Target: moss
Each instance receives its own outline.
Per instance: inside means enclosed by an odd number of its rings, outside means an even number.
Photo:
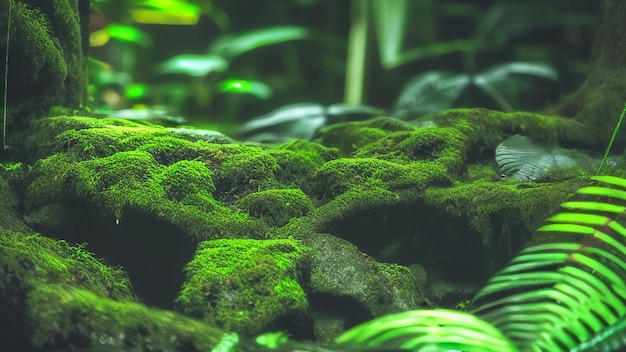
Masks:
[[[416,127],[400,120],[384,117],[380,117],[364,121],[340,123],[325,127],[319,130],[320,137],[316,140],[322,144],[329,147],[338,148],[344,156],[349,156],[356,150],[385,136],[388,132],[401,131],[410,131],[415,129]]]
[[[389,133],[382,138],[361,148],[354,153],[354,157],[360,158],[369,157],[385,160],[393,161],[397,163],[406,163],[414,161],[434,161],[446,167],[451,174],[458,174],[466,170],[464,165],[468,139],[456,129],[448,128],[422,128],[414,131],[402,131]]]
[[[400,265],[388,263],[377,263],[378,270],[380,270],[382,280],[383,280],[390,293],[398,311],[407,311],[415,308],[415,302],[405,302],[406,297],[414,297],[414,292],[418,290],[416,278],[408,267]]]
[[[110,216],[114,216],[118,223],[124,207],[128,205],[132,206],[153,204],[165,198],[165,189],[157,182],[148,182],[157,173],[163,169],[149,153],[138,151],[118,152],[108,157],[90,160],[73,164],[68,176],[72,193],[86,203],[99,204],[103,213]]]
[[[301,285],[301,272],[308,249],[296,240],[214,240],[200,243],[192,261],[185,268],[186,280],[175,302],[177,309],[186,314],[197,317],[210,324],[229,330],[251,335],[270,329],[284,329],[292,327],[276,326],[277,319],[304,315],[308,307],[306,295]]]
[[[439,127],[454,127],[468,139],[468,154],[473,159],[480,159],[491,158],[496,146],[509,136],[516,134],[522,134],[538,141],[551,143],[557,142],[564,146],[573,145],[579,140],[582,124],[569,119],[526,112],[519,112],[507,113],[479,108],[481,109],[454,109],[443,112],[434,119]]]
[[[275,159],[267,152],[258,147],[245,146],[241,145],[224,145],[218,151],[215,160],[213,161],[216,165],[214,182],[217,188],[218,199],[225,201],[231,201],[240,199],[250,193],[275,188],[280,187],[280,183],[276,180],[276,174],[281,170]]]
[[[77,348],[113,350],[127,350],[192,351],[209,351],[219,343],[224,333],[213,327],[169,311],[146,307],[140,303],[115,301],[85,290],[70,287],[66,285],[41,285],[30,294],[26,307],[27,319],[30,329],[32,346],[45,349],[68,349]]]
[[[303,216],[313,209],[313,205],[310,199],[300,189],[276,189],[251,193],[237,202],[236,207],[245,211],[254,217],[259,218],[272,227],[280,227],[285,225],[291,218],[295,218]]]
[[[425,206],[433,210],[436,215],[430,219],[435,223],[446,224],[438,229],[439,233],[444,233],[453,243],[456,236],[470,236],[477,233],[488,253],[492,253],[497,265],[501,265],[524,246],[536,229],[547,216],[556,211],[565,197],[588,182],[584,177],[563,182],[538,184],[532,183],[492,182],[481,180],[448,188],[430,188],[426,190],[424,200]]]
[[[24,205],[27,213],[34,211],[48,205],[57,204],[63,200],[65,196],[64,180],[66,176],[66,172],[71,168],[71,162],[66,154],[56,154],[44,159],[40,159],[34,164],[32,172],[32,180],[26,189]]]
[[[22,299],[24,294],[45,283],[50,284],[63,284],[86,289],[104,297],[122,300],[135,300],[134,296],[130,288],[130,283],[127,276],[121,269],[107,266],[95,257],[82,246],[71,246],[64,241],[59,241],[33,234],[26,234],[0,230],[0,259],[3,269],[0,279],[0,290],[6,302],[17,302]]]
[[[327,203],[314,209],[306,215],[295,219],[291,221],[276,233],[280,236],[300,236],[305,237],[313,233],[324,233],[328,232],[346,219],[350,219],[358,214],[390,208],[394,206],[408,201],[396,193],[380,187],[364,188],[356,187],[339,195]]]
[[[2,201],[0,204],[0,229],[16,231],[29,232],[30,230],[20,219],[17,211],[19,203],[18,199],[8,183],[1,175],[0,177],[0,198]]]
[[[282,184],[288,187],[306,188],[307,183],[314,171],[324,163],[339,157],[339,152],[335,149],[326,147],[316,143],[312,143],[301,140],[295,140],[278,146],[268,151],[274,158],[281,169],[277,177]]]
[[[368,316],[374,316],[396,311],[416,309],[420,300],[420,294],[416,289],[416,283],[408,268],[393,264],[379,263],[368,255],[359,251],[356,246],[344,240],[328,235],[321,234],[309,236],[302,241],[314,250],[311,256],[311,273],[309,285],[311,308],[314,312],[320,311],[339,319],[347,320],[356,323]],[[331,305],[330,309],[322,305]],[[328,297],[335,297],[332,302]]]
[[[86,160],[98,156],[108,156],[118,151],[124,151],[118,143],[132,134],[144,136],[143,141],[147,143],[147,135],[169,134],[166,128],[139,121],[138,122],[114,118],[98,118],[79,116],[54,116],[38,119],[33,123],[33,127],[25,138],[27,142],[20,146],[25,160],[41,159],[58,152],[68,152],[77,160]]]
[[[0,22],[8,24],[9,5],[11,5],[11,24],[9,53],[10,57],[8,69],[8,127],[14,132],[23,128],[34,118],[38,118],[46,114],[51,105],[62,105],[78,108],[86,96],[86,84],[83,77],[84,72],[78,13],[78,0],[64,0],[28,2],[13,1],[3,1],[0,7]],[[0,47],[6,48],[6,35],[0,37]],[[11,143],[19,141],[14,133],[8,133]],[[4,82],[4,70],[1,70],[0,79]]]
[[[165,170],[158,175],[157,182],[163,187],[166,197],[171,200],[184,202],[185,198],[200,192],[207,195],[212,194],[216,189],[212,180],[212,173],[204,163],[197,161],[181,160],[165,168]]]
[[[422,161],[404,165],[388,161],[369,158],[345,158],[330,161],[326,163],[316,172],[312,187],[314,193],[326,199],[330,199],[355,187],[363,188],[380,187],[390,190],[410,189],[418,192],[429,185],[437,184],[442,185],[449,184],[446,167],[434,162]]]

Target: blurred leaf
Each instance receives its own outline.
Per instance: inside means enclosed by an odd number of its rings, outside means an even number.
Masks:
[[[471,82],[471,76],[468,74],[454,74],[449,72],[435,71],[430,71],[419,75],[411,80],[404,88],[402,93],[396,102],[393,113],[394,117],[401,118],[416,117],[439,112],[451,108],[455,102]]]
[[[362,120],[380,115],[381,111],[373,107],[347,104],[334,104],[327,107],[314,103],[300,103],[285,106],[273,111],[268,114],[254,118],[243,125],[239,131],[239,136],[249,141],[276,143],[297,139],[311,140],[319,128],[329,124],[348,121]]]
[[[304,39],[309,38],[310,34],[308,29],[304,27],[290,26],[278,26],[267,28],[259,29],[239,35],[228,34],[217,38],[208,49],[208,54],[220,55],[228,59],[232,59],[238,56],[258,48],[270,45],[282,43],[289,41]]]
[[[472,75],[466,73],[454,74],[449,72],[431,71],[422,74],[411,80],[404,88],[394,107],[393,115],[398,118],[412,118],[435,113],[454,107],[471,107],[482,106],[479,101],[460,102],[460,98],[473,90],[484,95],[501,110],[508,111],[530,107],[530,102],[525,100],[525,93],[534,91],[548,82],[555,82],[558,77],[558,72],[548,65],[539,63],[525,62],[512,62],[498,65],[479,73]],[[546,101],[547,94],[541,97]]]
[[[522,2],[505,1],[494,4],[483,16],[476,30],[475,37],[485,38],[489,36],[496,39],[490,41],[495,44],[499,44],[504,43],[509,36],[513,34],[519,34],[525,30],[549,27],[566,26],[564,27],[581,26],[593,26],[595,23],[595,15],[583,13],[569,13],[565,17],[563,13],[563,7],[556,2],[530,2],[526,1]]]
[[[374,0],[372,4],[372,8],[376,24],[376,32],[378,36],[379,57],[384,68],[391,68],[396,66],[397,57],[401,54],[404,37],[406,33],[405,27],[407,16],[407,12],[408,4],[407,0],[396,0],[392,1],[384,0]]]
[[[157,73],[162,74],[181,74],[198,77],[204,76],[211,72],[222,72],[227,70],[229,66],[228,61],[221,57],[216,55],[205,55],[183,54],[172,57],[172,58],[158,66]]]
[[[193,25],[197,23],[201,12],[198,6],[185,1],[175,0],[138,0],[135,8],[131,10],[131,15],[134,21],[139,23],[160,24],[189,25]]]
[[[313,103],[301,103],[288,105],[273,111],[265,115],[257,117],[249,121],[242,126],[239,131],[239,135],[249,141],[277,143],[297,139],[309,140],[319,128],[326,124],[327,118],[325,109],[322,105]]]
[[[110,39],[115,39],[121,41],[134,43],[144,47],[148,47],[153,44],[150,36],[134,27],[115,24],[109,24],[108,26],[100,30],[90,33],[90,43],[91,47],[105,45]]]
[[[468,313],[442,309],[416,310],[390,314],[382,316],[356,326],[346,331],[335,340],[340,346],[352,349],[365,351],[424,351],[509,352],[519,351],[515,345],[509,340],[495,327],[489,323]]]
[[[536,79],[554,81],[558,80],[558,72],[549,65],[539,63],[523,62],[512,62],[495,66],[474,76],[473,83],[491,97],[500,107],[504,111],[512,111],[522,106],[523,101],[519,101],[521,91],[534,88],[532,82],[526,79]]]
[[[273,93],[271,88],[267,84],[257,81],[242,80],[232,79],[228,79],[230,80],[223,81],[219,83],[221,93],[230,93],[249,94],[257,98],[262,100],[266,100],[272,97]]]
[[[134,100],[140,99],[146,97],[147,94],[149,90],[148,84],[141,84],[131,84],[126,87],[125,92],[125,97],[129,99]]]
[[[595,161],[586,153],[576,150],[571,150],[560,148],[557,144],[551,145],[543,144],[521,135],[515,135],[506,139],[496,147],[495,154],[495,160],[501,173],[519,181],[538,181],[542,179],[546,176],[547,171],[553,168],[565,169],[569,169],[577,167],[592,172],[599,162]]]

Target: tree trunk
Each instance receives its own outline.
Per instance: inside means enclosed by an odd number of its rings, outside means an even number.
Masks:
[[[0,0],[0,63],[5,64],[5,58],[8,57],[7,94],[7,135],[16,130],[25,127],[30,120],[47,115],[51,107],[60,106],[72,109],[79,109],[87,100],[86,65],[84,49],[85,42],[80,30],[88,24],[88,11],[85,15],[85,6],[89,7],[89,2],[84,0]],[[5,65],[3,64],[0,76],[3,88],[5,77]],[[10,24],[9,41],[7,47],[7,32]]]
[[[626,0],[603,0],[600,11],[600,22],[595,35],[593,44],[591,70],[586,80],[576,92],[565,98],[557,108],[557,114],[575,119],[584,125],[586,133],[581,142],[581,146],[600,150],[606,147],[609,141],[626,100],[626,25]],[[622,133],[618,140],[623,147],[626,135]]]

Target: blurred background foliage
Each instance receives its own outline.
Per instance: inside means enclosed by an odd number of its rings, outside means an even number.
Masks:
[[[503,110],[538,110],[577,88],[587,73],[591,43],[595,26],[598,1],[590,0],[296,0],[92,0],[90,70],[90,89],[95,112],[133,116],[136,111],[179,125],[186,118],[185,124],[215,129],[228,133],[252,118],[291,104],[307,102],[327,105],[339,103],[364,104],[384,109],[401,118],[414,118],[450,107],[485,107]]]

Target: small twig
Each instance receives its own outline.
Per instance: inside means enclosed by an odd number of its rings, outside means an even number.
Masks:
[[[608,155],[612,147],[613,143],[616,138],[618,131],[620,130],[621,124],[626,114],[626,103],[614,129],[613,133],[600,164],[596,172],[596,175],[599,175],[602,168],[604,164],[608,157]]]
[[[12,5],[12,0],[9,0],[8,3],[9,8],[8,11],[7,29],[6,42],[5,68],[4,88],[3,111],[3,150],[7,150],[6,139],[7,115],[7,103],[8,81],[8,75],[9,45],[10,33]]]

